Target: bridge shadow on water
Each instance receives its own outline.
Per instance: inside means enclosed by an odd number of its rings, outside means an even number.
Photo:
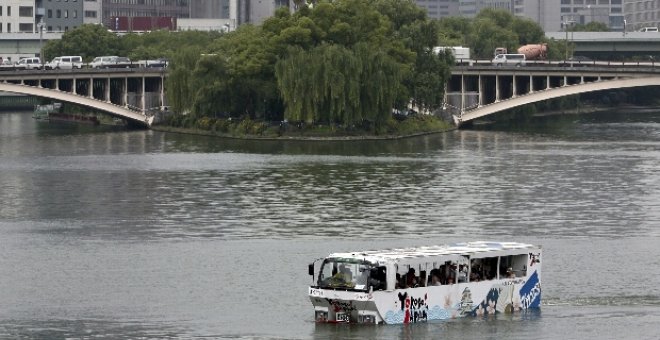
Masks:
[[[634,136],[638,139],[641,129],[647,126],[660,123],[660,108],[622,108],[617,109],[582,113],[572,112],[556,112],[544,114],[539,114],[519,120],[507,120],[493,121],[485,120],[463,127],[464,130],[487,131],[499,131],[556,136],[572,139],[588,139],[590,135],[589,130],[597,129],[601,132],[609,129],[616,130],[617,135],[610,136],[618,140],[626,139],[626,129],[636,129]],[[652,139],[660,139],[660,136],[648,136]]]

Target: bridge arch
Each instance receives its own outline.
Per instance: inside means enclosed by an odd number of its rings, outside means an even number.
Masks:
[[[464,111],[459,116],[453,115],[454,123],[458,126],[466,122],[512,108],[518,107],[524,105],[542,101],[576,94],[614,89],[650,86],[660,86],[660,76],[653,76],[649,77],[620,79],[602,80],[592,82],[565,86],[536,91],[526,94],[517,96],[512,98],[481,106],[471,110]]]
[[[0,82],[0,91],[15,93],[47,98],[84,106],[106,112],[112,115],[130,120],[149,127],[153,121],[153,117],[148,116],[139,111],[133,110],[126,107],[84,96],[62,91],[40,87],[9,83],[5,82]]]

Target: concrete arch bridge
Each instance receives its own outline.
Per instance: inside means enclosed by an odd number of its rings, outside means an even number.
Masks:
[[[660,68],[653,65],[605,65],[591,64],[580,67],[562,67],[550,64],[533,64],[528,66],[518,67],[472,66],[459,66],[454,69],[446,88],[443,108],[451,114],[456,125],[460,126],[475,119],[520,106],[555,98],[583,93],[613,89],[649,86],[660,86]]]
[[[7,71],[0,73],[0,91],[15,93],[53,99],[57,101],[76,104],[102,111],[114,116],[126,119],[139,125],[150,126],[155,118],[153,112],[165,106],[164,85],[166,74],[163,69],[151,68],[138,68],[136,69],[110,69],[96,70],[92,69],[70,70],[35,70]]]

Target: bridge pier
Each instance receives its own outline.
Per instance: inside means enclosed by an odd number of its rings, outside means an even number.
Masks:
[[[513,98],[517,97],[517,78],[515,72],[512,77],[513,78],[512,81],[513,86],[512,87],[512,98]]]
[[[144,76],[142,79],[141,96],[141,108],[143,115],[146,111],[146,84]]]

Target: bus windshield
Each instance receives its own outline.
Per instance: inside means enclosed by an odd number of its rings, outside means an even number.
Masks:
[[[385,280],[384,273],[379,275],[381,269],[372,263],[366,261],[355,259],[333,258],[329,258],[324,260],[319,273],[318,280],[318,284],[319,288],[331,288],[346,289],[362,291],[367,291],[370,285],[376,289],[381,283],[381,278],[383,285]]]

